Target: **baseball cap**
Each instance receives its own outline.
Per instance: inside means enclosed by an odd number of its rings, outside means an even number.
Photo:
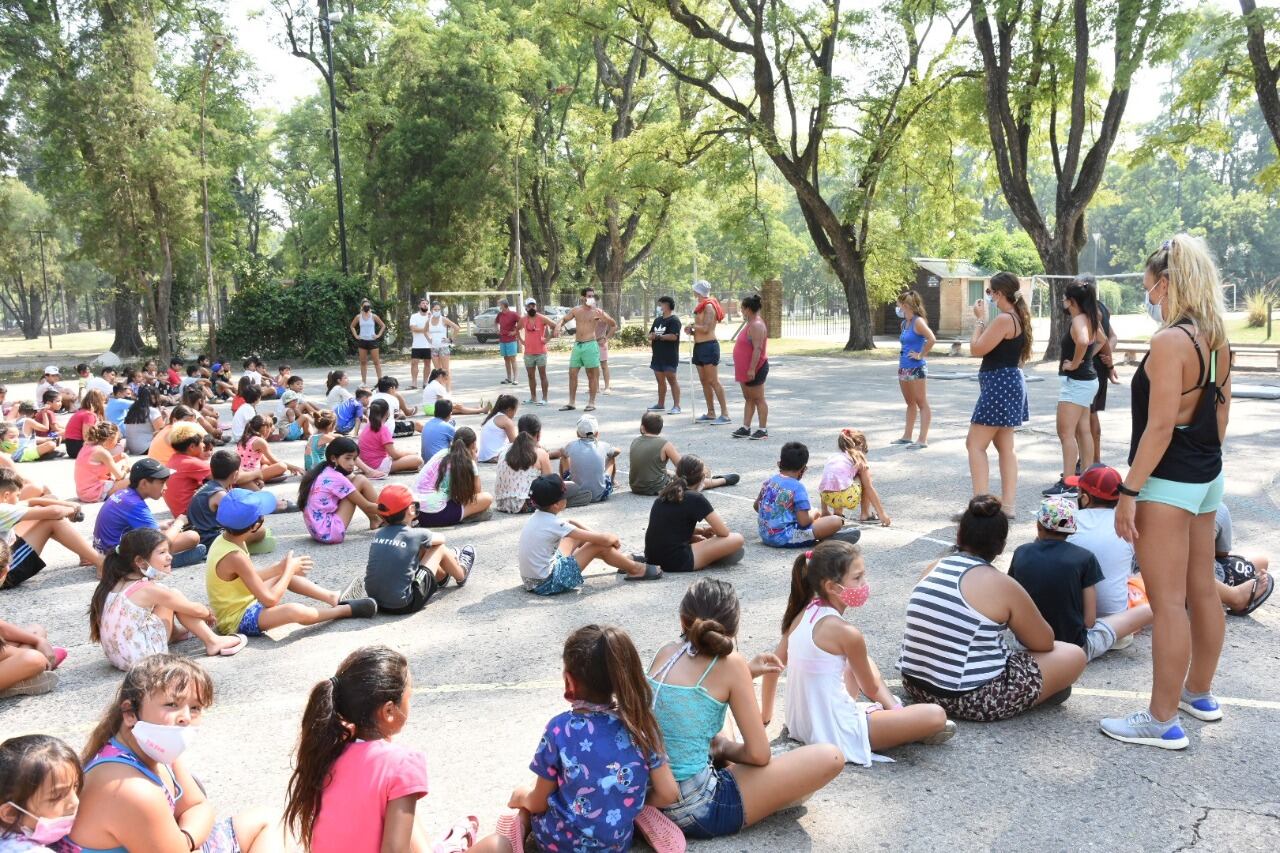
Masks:
[[[415,501],[412,492],[404,486],[396,484],[384,487],[378,496],[377,509],[380,516],[389,517],[404,511]]]
[[[134,462],[130,469],[130,487],[136,487],[143,479],[166,479],[173,474],[172,470],[151,457],[146,457]]]
[[[1076,532],[1075,513],[1076,509],[1073,501],[1061,496],[1051,496],[1043,500],[1037,513],[1037,523],[1047,531],[1069,534]]]
[[[220,371],[222,367],[222,362],[215,362],[211,365],[211,369],[214,373]]]
[[[45,367],[43,373],[47,375],[60,375],[60,368],[55,365],[50,365]]]
[[[530,297],[525,299],[525,306],[532,305],[537,305],[537,301],[534,297]]]
[[[533,481],[530,487],[530,497],[535,505],[540,508],[545,509],[555,504],[563,498],[565,490],[564,482],[559,475],[554,473],[540,476]]]
[[[700,279],[695,282],[693,286],[694,292],[701,296],[708,296],[711,291],[711,285],[707,280]]]
[[[1095,498],[1107,501],[1117,501],[1119,497],[1119,487],[1124,480],[1114,468],[1101,464],[1090,466],[1082,475],[1065,478],[1065,483],[1070,486],[1076,487]]]
[[[588,415],[584,415],[578,421],[576,425],[576,434],[580,437],[594,436],[598,434],[598,423],[595,417]]]
[[[240,488],[233,488],[225,494],[219,504],[216,514],[216,521],[219,525],[234,530],[244,530],[253,526],[258,520],[274,511],[277,505],[275,495],[266,491],[256,491]]]

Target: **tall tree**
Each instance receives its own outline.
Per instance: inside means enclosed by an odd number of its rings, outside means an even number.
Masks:
[[[1272,64],[1266,40],[1266,32],[1276,33],[1280,18],[1275,9],[1257,10],[1254,0],[1240,0],[1247,34],[1247,47],[1250,63],[1253,69],[1254,84],[1259,104],[1275,145],[1280,151],[1280,57]]]

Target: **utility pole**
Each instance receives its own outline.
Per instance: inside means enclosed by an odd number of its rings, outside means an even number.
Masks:
[[[38,237],[41,266],[46,331],[49,349],[53,350],[52,335],[52,314],[48,288],[43,240],[48,231],[44,229],[30,229]]]
[[[217,325],[215,319],[215,306],[217,301],[211,257],[211,227],[206,166],[206,102],[207,86],[216,53],[225,45],[225,38],[221,35],[214,35],[209,41],[201,84],[200,111],[200,157],[203,216],[203,243],[208,305],[209,353],[210,358],[217,358]]]
[[[332,40],[332,24],[341,20],[341,13],[330,14],[327,0],[318,0],[320,13],[320,24],[327,60],[327,80],[329,93],[332,149],[337,197],[337,210],[342,270],[344,275],[349,275],[349,267],[344,204],[344,191],[341,171],[337,112]]]
[[[1093,271],[1096,276],[1098,270],[1098,256],[1099,246],[1102,236],[1101,232],[1095,232],[1092,234],[1094,242],[1094,253]]]

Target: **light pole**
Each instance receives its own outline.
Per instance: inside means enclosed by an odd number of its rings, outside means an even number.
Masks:
[[[342,271],[345,276],[349,273],[348,250],[345,223],[344,194],[340,160],[339,137],[337,118],[336,85],[334,74],[332,39],[332,25],[340,21],[342,17],[341,13],[330,14],[328,10],[328,0],[318,0],[320,15],[320,26],[326,54],[327,68],[327,81],[329,93],[332,149],[337,197],[337,209]]]
[[[31,229],[31,233],[35,234],[38,238],[41,267],[47,338],[49,349],[53,349],[51,332],[52,324],[52,307],[49,298],[43,239],[47,231],[43,229]]]
[[[208,305],[209,351],[210,358],[216,358],[217,350],[217,328],[215,320],[215,305],[217,301],[211,258],[211,227],[207,181],[206,160],[206,103],[207,87],[214,59],[217,53],[225,44],[225,37],[219,34],[214,34],[209,41],[201,83],[200,112],[200,160],[203,215],[203,243]]]
[[[1102,236],[1101,232],[1095,232],[1092,234],[1094,242],[1094,255],[1093,270],[1095,277],[1098,272],[1098,256],[1099,246]]]

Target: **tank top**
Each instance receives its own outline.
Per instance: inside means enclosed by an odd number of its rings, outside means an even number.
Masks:
[[[1199,377],[1195,386],[1182,394],[1189,394],[1199,390],[1201,395],[1188,424],[1175,426],[1168,446],[1160,461],[1152,471],[1151,476],[1183,483],[1209,483],[1222,472],[1222,446],[1219,434],[1216,413],[1217,404],[1225,399],[1216,380],[1217,353],[1212,353],[1208,366],[1190,320],[1181,320],[1171,326],[1186,333],[1193,343],[1199,364]],[[1142,436],[1148,424],[1151,384],[1145,368],[1150,352],[1143,359],[1131,383],[1131,407],[1132,429],[1128,462],[1132,465]]]
[[[985,560],[963,553],[958,553],[942,559],[913,589],[908,598],[905,636],[901,647],[898,668],[905,675],[953,693],[967,692],[982,686],[1002,673],[1009,654],[1002,637],[1007,624],[994,622],[971,606],[960,591],[960,581],[972,567],[986,564]]]
[[[1026,332],[1015,313],[1005,312],[1013,321],[1018,333],[1013,338],[1000,341],[992,350],[982,357],[980,372],[988,371],[1010,367],[1016,367],[1020,366],[1024,337]]]
[[[703,674],[693,686],[667,685],[664,680],[680,657],[692,651],[692,645],[686,642],[660,669],[656,678],[647,677],[653,692],[653,711],[663,735],[670,767],[677,782],[693,777],[710,764],[709,747],[712,740],[722,729],[728,704],[713,697],[701,686],[718,660],[714,656]]]
[[[430,342],[433,349],[447,345],[449,330],[442,317],[437,321],[434,317],[428,324],[427,331]]]
[[[1094,363],[1094,355],[1099,349],[1098,343],[1091,340],[1087,348],[1085,355],[1080,364],[1075,370],[1067,371],[1063,369],[1060,361],[1058,375],[1077,380],[1088,381],[1096,380],[1098,375]],[[1061,360],[1071,360],[1074,356],[1077,346],[1072,335],[1072,325],[1070,321],[1066,324],[1061,340]]]
[[[216,617],[216,627],[219,634],[228,635],[235,633],[239,626],[243,613],[257,600],[240,578],[226,581],[217,576],[216,568],[222,559],[235,550],[247,555],[248,551],[223,535],[217,537],[209,547],[206,568],[206,590],[210,605]]]
[[[508,441],[508,435],[497,422],[498,415],[495,415],[482,425],[478,442],[478,461],[485,462],[496,459]]]
[[[262,452],[253,448],[254,439],[252,438],[246,443],[241,445],[237,445],[237,450],[242,462],[241,468],[246,471],[255,471],[261,469],[261,460]]]
[[[77,496],[82,502],[97,502],[101,498],[107,482],[111,479],[109,471],[106,464],[92,461],[93,453],[99,445],[88,445],[76,456],[74,468],[74,477]]]
[[[376,337],[375,333],[376,325],[372,311],[367,317],[362,313],[358,320],[359,338],[362,340],[374,340]]]
[[[787,677],[785,685],[786,720],[792,737],[804,743],[827,743],[839,746],[847,761],[870,767],[872,762],[866,708],[850,696],[843,677],[849,663],[843,655],[834,655],[817,646],[813,637],[814,628],[826,617],[842,618],[835,609],[815,598],[803,611],[796,626],[787,637]]]
[[[748,381],[748,373],[750,369],[754,347],[747,332],[750,327],[749,323],[738,334],[734,344],[733,355],[735,370],[735,381],[742,382]],[[761,346],[760,361],[756,368],[758,373],[768,362],[767,349],[767,335]],[[762,327],[763,322],[758,321]]]
[[[183,789],[169,765],[162,765],[168,774],[175,793],[131,751],[119,741],[113,737],[84,768],[86,774],[99,765],[107,763],[123,764],[135,769],[150,781],[161,788],[172,812],[184,794]],[[63,842],[69,842],[68,848],[82,853],[128,853],[123,846],[108,849],[83,847],[77,844],[69,836]]]
[[[901,348],[899,366],[901,368],[916,368],[925,366],[926,362],[924,358],[911,358],[907,353],[914,352],[922,352],[927,339],[915,330],[915,322],[917,318],[913,317],[910,321],[904,320],[900,325],[901,330],[900,337]]]
[[[316,433],[308,438],[304,455],[304,463],[306,468],[309,469],[323,462],[325,458],[325,448],[320,446],[319,441],[322,436],[320,433]]]
[[[109,662],[118,669],[126,670],[133,664],[153,654],[168,652],[168,631],[163,621],[154,615],[152,609],[142,607],[131,600],[128,595],[140,586],[151,581],[140,579],[130,584],[120,592],[109,592],[104,605],[99,627],[100,643]]]
[[[630,446],[629,459],[629,480],[630,488],[633,493],[645,495],[656,495],[671,480],[666,470],[666,461],[662,456],[662,451],[668,440],[660,435],[642,435],[635,439]]]

